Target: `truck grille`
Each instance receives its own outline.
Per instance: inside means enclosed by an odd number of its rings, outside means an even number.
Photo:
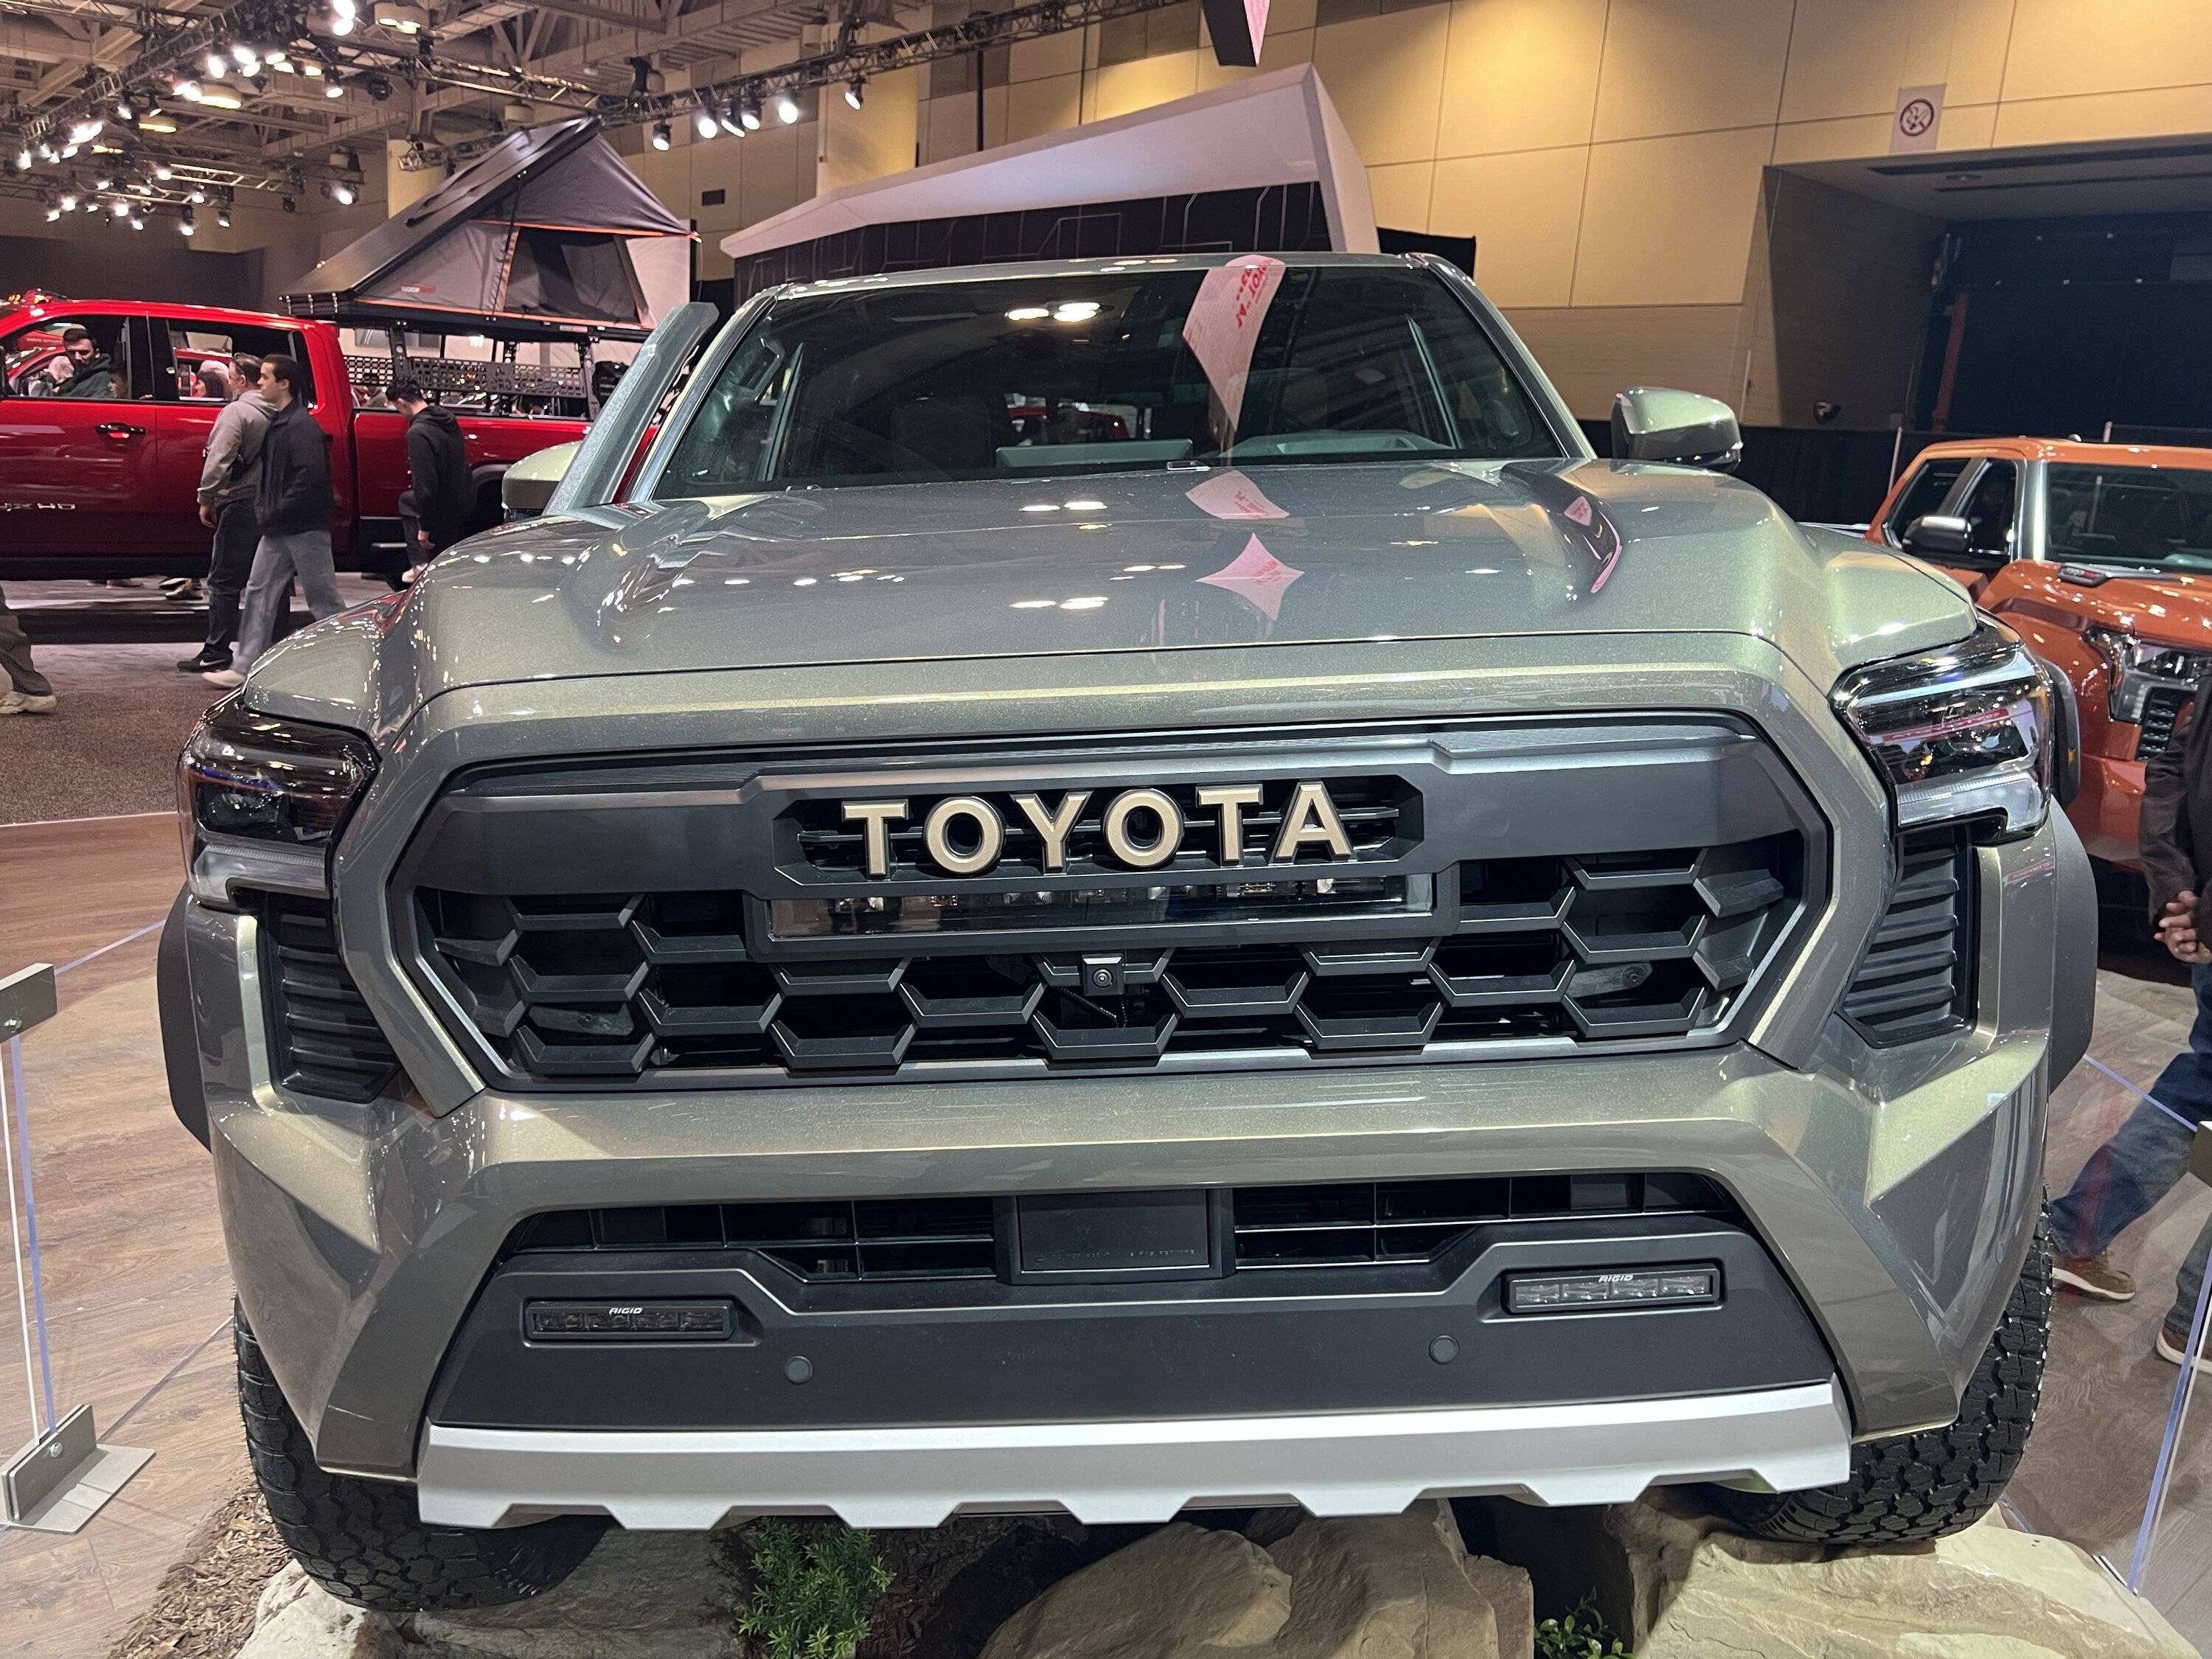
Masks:
[[[1690,1173],[1534,1175],[1236,1188],[1228,1194],[1231,1261],[1237,1271],[1421,1264],[1432,1261],[1481,1224],[1575,1218],[1687,1213],[1734,1216],[1734,1206],[1717,1184]],[[1006,1259],[1000,1246],[1012,1200],[957,1197],[628,1207],[556,1212],[532,1217],[512,1234],[505,1253],[657,1250],[747,1250],[763,1253],[807,1282],[997,1278]]]
[[[2136,758],[2146,759],[2166,753],[2172,745],[2181,717],[2192,698],[2192,692],[2177,688],[2160,687],[2148,691],[2142,708],[2136,744]]]
[[[733,1081],[853,1073],[896,1074],[927,1065],[1147,1067],[1181,1057],[1397,1055],[1535,1037],[1589,1044],[1684,1036],[1720,1025],[1804,896],[1804,843],[1793,832],[1705,848],[1463,861],[1439,890],[1458,894],[1444,932],[1395,939],[1285,939],[1085,952],[955,951],[929,917],[870,909],[868,956],[767,961],[752,929],[766,908],[731,890],[493,897],[425,886],[414,892],[422,957],[508,1073],[527,1082]],[[1143,938],[1142,893],[1161,926],[1175,920],[1179,889],[1122,889],[1114,895],[1116,920]],[[1372,796],[1359,803],[1363,836],[1395,834],[1393,804]],[[1323,909],[1352,885],[1316,872],[1295,898]],[[809,859],[851,857],[842,839],[822,838]],[[880,905],[933,905],[934,898],[891,898]]]
[[[398,1071],[398,1060],[340,958],[328,901],[270,894],[260,907],[262,964],[275,1075],[285,1086],[312,1096],[358,1103],[375,1099]]]
[[[1905,833],[1896,842],[1897,875],[1887,904],[1843,1001],[1844,1016],[1873,1046],[1893,1046],[1961,1028],[1972,1018],[1972,897],[1973,852],[1968,833],[1962,826],[1949,825]]]

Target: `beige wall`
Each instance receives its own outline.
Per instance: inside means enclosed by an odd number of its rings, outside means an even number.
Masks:
[[[1762,189],[1769,167],[1884,154],[1898,88],[1941,82],[1948,88],[1939,143],[1946,150],[2212,131],[2212,0],[1276,0],[1261,69],[1315,62],[1368,166],[1379,222],[1394,228],[1478,239],[1477,277],[1533,345],[1580,414],[1602,416],[1613,388],[1638,381],[1682,385],[1739,403],[1751,421],[1808,423],[1815,398],[1843,403],[1846,424],[1879,426],[1902,406],[1931,225],[1836,191]],[[1214,66],[1192,5],[1013,48],[985,95],[993,143],[1162,102],[1254,72]],[[927,160],[973,149],[973,94],[923,99],[920,123]],[[1805,299],[1835,299],[1850,315],[1808,312]],[[1826,210],[1825,232],[1797,217]],[[1768,237],[1771,211],[1793,220]]]
[[[1379,222],[1394,228],[1478,239],[1477,276],[1540,354],[1579,413],[1601,416],[1614,387],[1635,382],[1679,384],[1738,402],[1748,420],[1802,423],[1818,397],[1844,404],[1848,425],[1879,425],[1901,404],[1930,224],[1769,173],[1773,167],[1883,154],[1899,87],[1945,83],[1941,148],[1950,150],[2212,131],[2212,0],[1275,0],[1261,70],[1316,63],[1368,166]],[[962,58],[875,84],[858,117],[833,89],[799,125],[699,143],[682,125],[668,153],[617,135],[632,165],[676,213],[698,223],[702,278],[729,274],[718,240],[832,185],[974,149],[973,61]],[[989,53],[982,70],[987,143],[1000,143],[1144,107],[1252,74],[1214,65],[1193,2]],[[374,204],[343,214],[242,213],[235,233],[196,239],[209,249],[323,239],[373,222]],[[799,55],[795,40],[749,50],[743,68],[769,68]],[[0,216],[0,229],[58,234],[27,213]],[[720,62],[696,66],[703,80],[738,68]],[[936,0],[946,15],[964,15],[967,0]]]

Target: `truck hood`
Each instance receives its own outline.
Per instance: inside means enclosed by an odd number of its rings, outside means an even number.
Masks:
[[[380,726],[437,695],[474,684],[581,676],[1331,642],[1687,631],[1743,633],[1774,641],[1823,688],[1851,663],[1948,642],[1968,631],[1972,612],[1954,584],[1860,541],[1798,527],[1755,489],[1689,469],[1572,459],[1539,463],[1329,465],[798,490],[611,507],[514,525],[477,538],[440,558],[410,594],[372,610],[368,622],[310,631],[256,666],[256,694],[312,696],[345,679],[331,653],[367,651]]]
[[[2212,648],[2212,577],[2181,574],[2133,574],[2106,568],[2097,568],[2107,579],[2093,586],[2060,576],[2061,566],[2039,563],[2032,566],[2013,565],[2011,589],[1994,608],[1999,615],[2019,611],[2065,623],[2107,628],[2148,641],[2201,652]]]

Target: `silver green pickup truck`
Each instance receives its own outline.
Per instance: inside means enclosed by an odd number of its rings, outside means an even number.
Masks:
[[[1457,271],[1422,258],[1328,256],[1036,264],[830,282],[763,294],[715,332],[687,307],[649,345],[538,515],[459,545],[416,586],[301,633],[205,717],[181,763],[190,882],[163,939],[164,1033],[179,1114],[210,1146],[239,1299],[239,1372],[254,1463],[286,1541],[334,1593],[387,1609],[496,1601],[556,1583],[608,1526],[696,1528],[763,1511],[922,1528],[963,1511],[1064,1510],[1088,1521],[1164,1521],[1187,1507],[1297,1503],[1319,1514],[1392,1512],[1427,1494],[1583,1504],[1690,1482],[1747,1530],[1830,1542],[1925,1538],[1978,1516],[2018,1462],[2036,1407],[2050,1307],[2040,1171],[2046,1096],[2086,1043],[2095,925],[2087,860],[2054,810],[2051,694],[2038,664],[1944,579],[1867,544],[1800,528],[1723,467],[1737,443],[1726,409],[1680,393],[1624,392],[1603,462],[1498,314]]]

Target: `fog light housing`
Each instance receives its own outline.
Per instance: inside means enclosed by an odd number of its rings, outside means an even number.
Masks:
[[[1651,1307],[1717,1305],[1721,1300],[1721,1276],[1717,1264],[1550,1273],[1517,1273],[1507,1275],[1504,1297],[1506,1311],[1517,1315],[1577,1312]]]

